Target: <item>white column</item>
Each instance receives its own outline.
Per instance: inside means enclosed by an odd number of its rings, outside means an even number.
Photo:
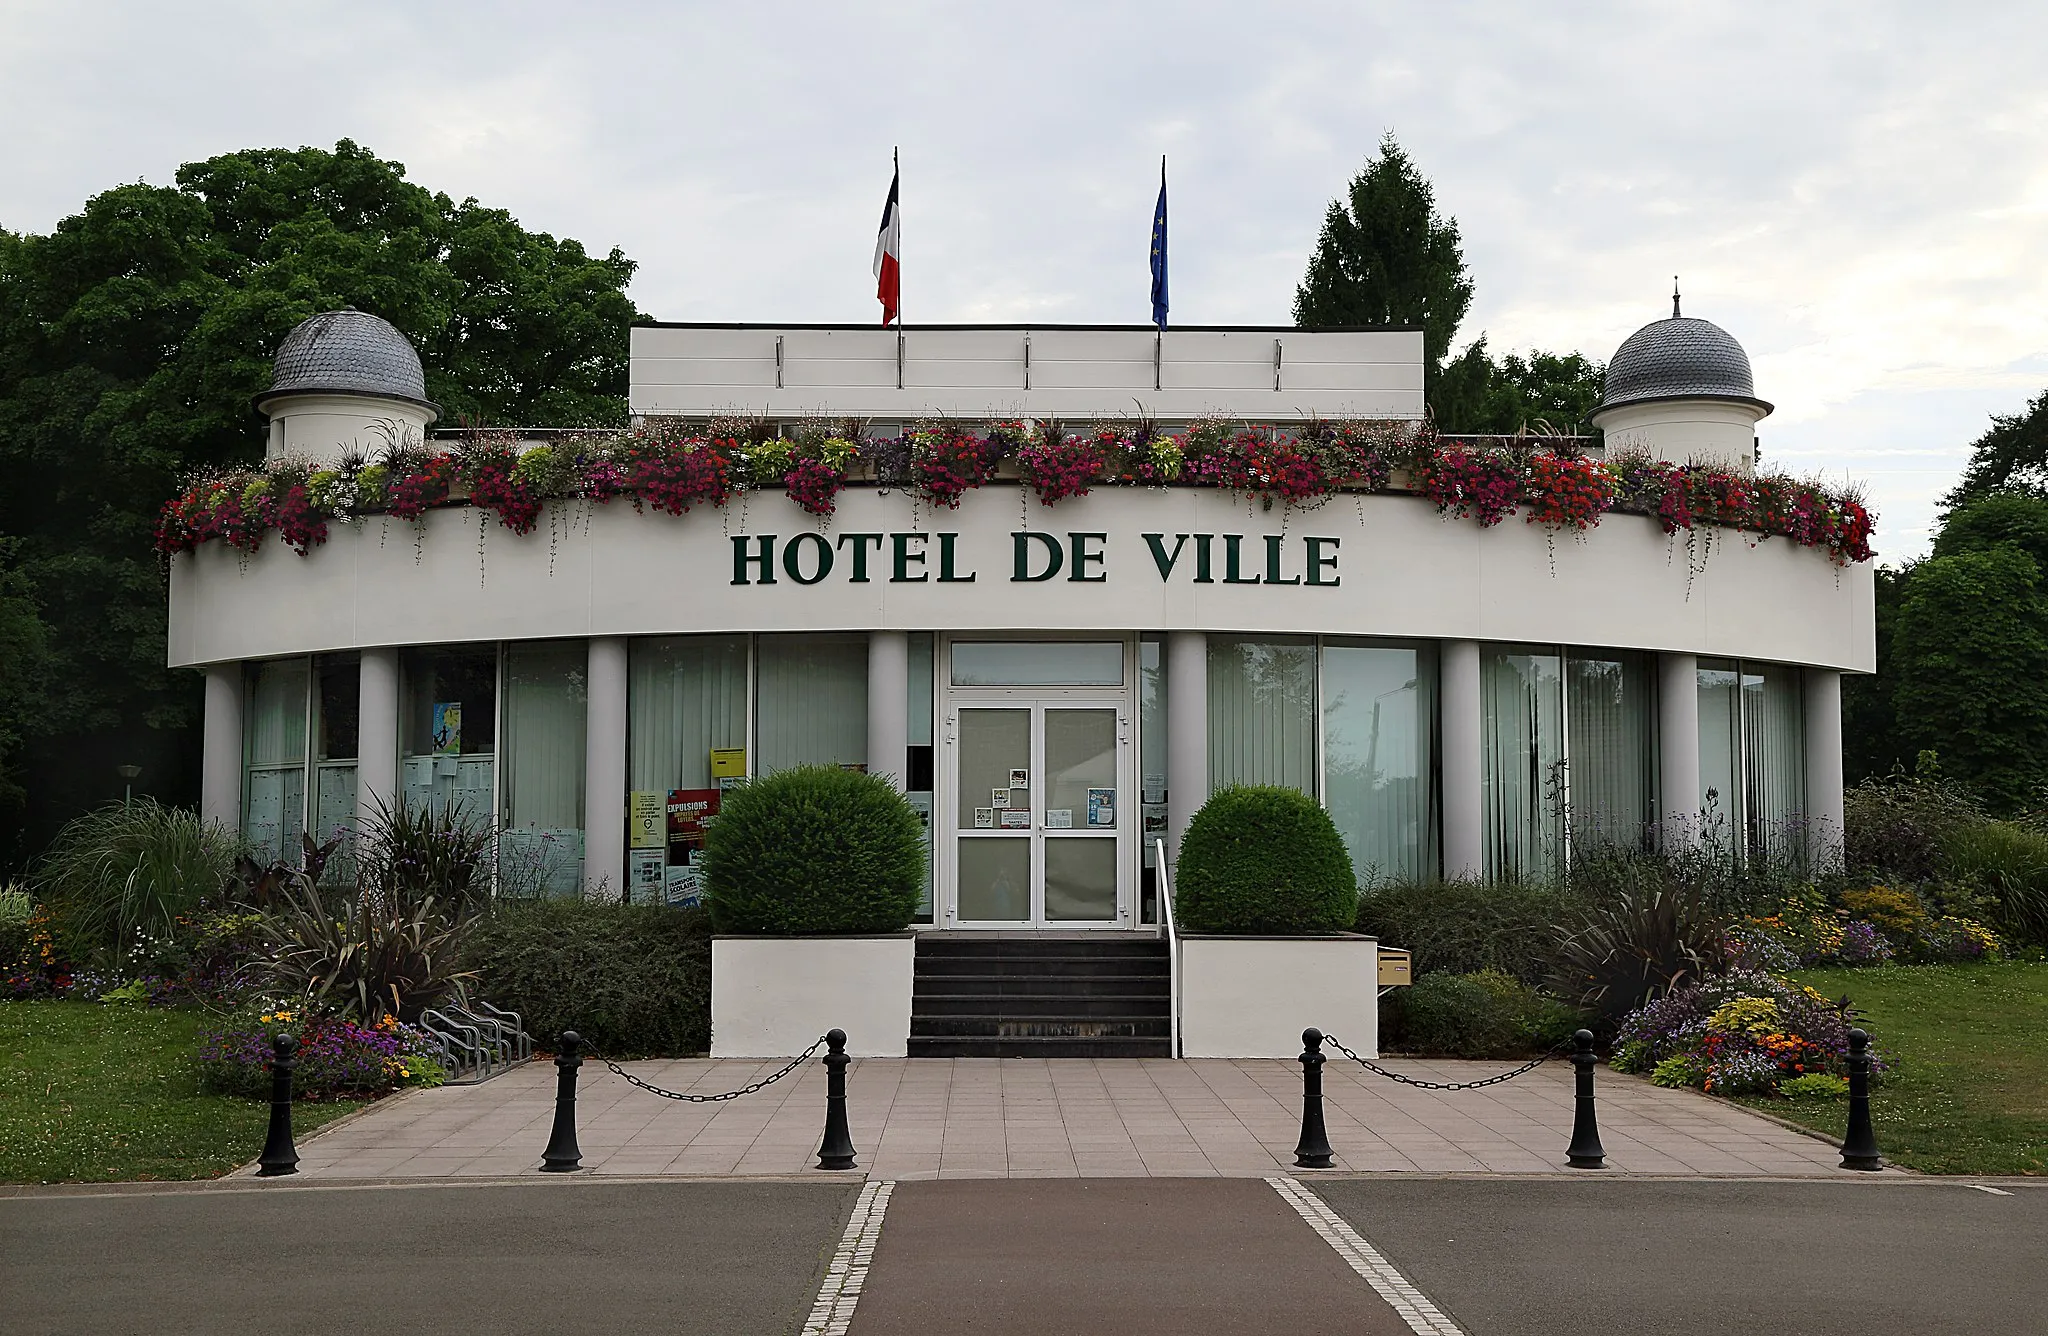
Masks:
[[[1177,631],[1168,633],[1165,649],[1167,698],[1166,721],[1168,739],[1167,796],[1170,814],[1169,857],[1177,863],[1179,847],[1189,821],[1209,797],[1207,638],[1204,632]]]
[[[1663,846],[1673,850],[1698,837],[1701,806],[1697,658],[1693,654],[1665,653],[1659,657],[1659,731],[1660,783],[1659,798]]]
[[[1479,644],[1472,640],[1447,640],[1441,645],[1441,829],[1444,877],[1448,880],[1476,880],[1484,877],[1482,705]]]
[[[240,662],[210,665],[205,670],[201,807],[202,820],[236,831],[241,829],[241,790],[243,771],[243,729],[244,685]]]
[[[909,674],[908,635],[903,631],[873,631],[869,636],[867,699],[867,772],[884,777],[900,788],[904,785],[908,729],[908,689]]]
[[[584,802],[584,889],[587,896],[621,900],[626,894],[626,814],[628,715],[628,643],[624,637],[592,637],[587,646],[586,727],[586,760]]]
[[[1805,765],[1808,854],[1811,870],[1816,873],[1839,869],[1843,859],[1844,823],[1843,737],[1841,711],[1841,673],[1831,670],[1808,668],[1803,673],[1805,688]]]
[[[365,648],[360,659],[356,830],[367,830],[375,823],[380,806],[395,806],[399,795],[399,678],[397,649],[392,647]]]

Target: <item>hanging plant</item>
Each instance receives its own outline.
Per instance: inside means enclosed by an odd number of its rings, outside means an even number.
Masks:
[[[1523,471],[1511,455],[1499,450],[1474,451],[1461,447],[1445,447],[1418,462],[1416,470],[1417,489],[1437,505],[1440,513],[1472,518],[1483,527],[1491,527],[1515,513],[1522,489]]]
[[[1102,473],[1111,451],[1120,444],[1114,432],[1102,432],[1094,436],[1067,436],[1055,427],[1024,445],[1016,455],[1020,477],[1037,495],[1042,504],[1049,506],[1062,499],[1086,495]]]
[[[846,485],[845,473],[823,460],[797,458],[782,476],[789,498],[810,514],[821,516],[833,515],[836,507],[836,495]]]
[[[935,505],[957,509],[961,497],[969,490],[986,484],[994,475],[997,454],[985,440],[949,426],[910,432],[912,485]]]
[[[1609,469],[1584,456],[1565,456],[1541,451],[1530,458],[1526,485],[1527,523],[1543,525],[1553,530],[1582,532],[1597,525],[1601,516],[1612,506],[1615,483]]]

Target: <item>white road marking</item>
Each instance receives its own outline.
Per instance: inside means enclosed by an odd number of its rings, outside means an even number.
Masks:
[[[802,1336],[845,1336],[866,1278],[894,1182],[869,1182],[863,1187],[824,1280],[810,1316],[802,1330]]]
[[[2014,1195],[2009,1191],[1981,1184],[1965,1184],[1964,1186],[1992,1195],[2009,1196]]]
[[[1418,1336],[1465,1336],[1464,1332],[1320,1198],[1290,1177],[1273,1177],[1266,1180],[1302,1217],[1402,1318]]]

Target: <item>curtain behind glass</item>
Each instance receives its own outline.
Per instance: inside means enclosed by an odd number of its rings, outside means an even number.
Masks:
[[[1568,716],[1570,816],[1573,842],[1582,850],[1599,844],[1642,846],[1656,817],[1655,676],[1650,656],[1631,652],[1606,652],[1566,658],[1566,695]]]
[[[864,768],[867,760],[867,636],[863,634],[762,635],[757,642],[756,746],[760,757],[750,772],[759,775],[804,764],[857,765]]]
[[[1739,840],[1746,816],[1742,787],[1742,742],[1739,671],[1732,661],[1700,659],[1697,669],[1700,767],[1698,783],[1703,812],[1695,814],[1673,814],[1698,820],[1702,826],[1701,835],[1724,848],[1732,848]]]
[[[1556,876],[1562,845],[1564,754],[1561,660],[1558,654],[1489,647],[1482,650],[1481,665],[1484,827],[1487,877],[1492,880],[1544,880]]]
[[[1435,645],[1410,646],[1325,643],[1322,663],[1325,803],[1348,846],[1360,882],[1419,880],[1434,876],[1437,870],[1433,733],[1436,708],[1437,658]]]
[[[715,787],[709,762],[712,749],[737,749],[746,747],[747,643],[744,634],[634,639],[629,649],[629,790],[662,791]]]
[[[508,894],[573,894],[580,886],[582,870],[588,649],[582,640],[513,644],[506,648],[503,765],[505,827],[501,839],[500,882]]]
[[[483,647],[407,649],[401,654],[401,791],[408,806],[415,810],[458,810],[471,826],[488,827],[495,823],[493,777],[496,736],[498,651],[495,646]],[[435,706],[456,707],[459,726],[448,728],[449,715]],[[444,729],[437,737],[437,719]]]
[[[302,854],[300,837],[304,829],[308,698],[311,675],[308,659],[268,661],[254,665],[246,718],[243,832],[259,862],[283,861],[298,867]]]
[[[1805,777],[1803,683],[1799,668],[1744,663],[1742,677],[1742,708],[1745,742],[1745,768],[1750,848],[1777,862],[1804,856]]]
[[[1255,640],[1212,635],[1208,637],[1208,743],[1211,792],[1232,784],[1282,785],[1316,796],[1316,649],[1313,642]]]

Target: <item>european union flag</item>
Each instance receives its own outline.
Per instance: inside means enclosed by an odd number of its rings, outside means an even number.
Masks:
[[[1152,227],[1150,259],[1152,316],[1153,322],[1162,332],[1167,324],[1169,306],[1168,279],[1167,197],[1165,160],[1162,156],[1162,179]]]

